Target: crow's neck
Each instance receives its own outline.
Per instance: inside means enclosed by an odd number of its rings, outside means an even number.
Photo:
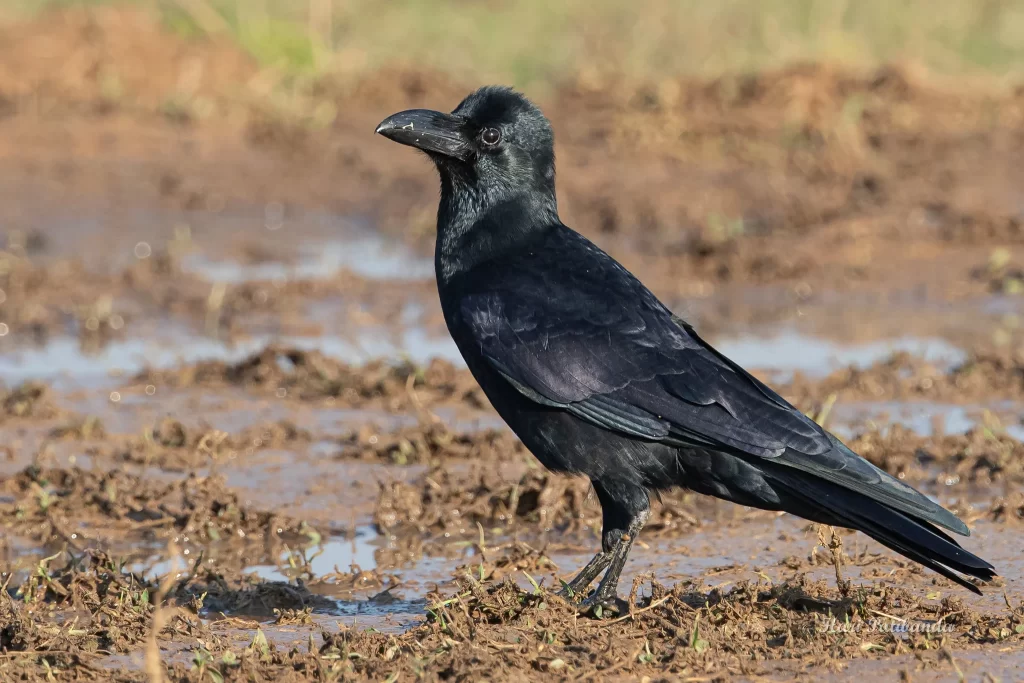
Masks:
[[[442,175],[435,253],[435,268],[438,281],[442,286],[457,276],[504,253],[521,247],[535,239],[552,226],[559,224],[554,187],[532,187],[527,189],[493,186],[482,188],[477,184],[463,182],[459,179]]]

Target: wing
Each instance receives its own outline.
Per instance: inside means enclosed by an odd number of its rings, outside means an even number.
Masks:
[[[544,278],[535,269],[531,278],[518,278],[507,291],[465,296],[461,303],[461,315],[486,359],[522,393],[538,403],[561,408],[595,424],[642,438],[732,449],[763,457],[778,457],[790,449],[813,455],[831,451],[831,441],[820,427],[750,375],[721,356],[651,296],[634,290],[626,297],[616,296],[606,289],[598,294],[587,291],[586,284],[564,272]]]
[[[860,458],[778,394],[711,347],[617,262],[574,232],[560,239],[578,240],[569,246],[550,245],[479,279],[479,284],[459,297],[459,316],[486,360],[522,394],[539,403],[563,409],[598,426],[648,440],[727,451],[744,457],[767,458],[872,496],[902,510],[964,534],[967,526],[918,492]]]

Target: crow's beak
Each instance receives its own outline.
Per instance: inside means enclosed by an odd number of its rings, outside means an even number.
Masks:
[[[437,154],[466,161],[472,153],[472,147],[461,131],[466,121],[461,117],[425,109],[414,109],[400,112],[389,117],[378,125],[375,132],[393,141],[420,149],[431,154]]]

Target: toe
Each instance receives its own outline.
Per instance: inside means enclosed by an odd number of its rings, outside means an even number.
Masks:
[[[580,603],[578,607],[580,614],[588,615],[600,619],[618,616],[628,612],[628,604],[616,595],[606,596],[601,596],[595,593]]]
[[[564,582],[563,580],[561,589],[556,592],[556,595],[568,601],[579,601],[584,594],[588,587],[589,586],[584,586],[576,585],[572,582]]]

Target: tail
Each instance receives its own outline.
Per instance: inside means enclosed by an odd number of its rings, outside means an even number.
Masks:
[[[787,467],[764,468],[764,474],[783,500],[783,506],[787,511],[816,522],[853,529],[863,532],[883,545],[980,595],[980,589],[961,574],[989,582],[996,574],[993,565],[964,549],[952,538],[927,521],[892,507],[867,495]]]

